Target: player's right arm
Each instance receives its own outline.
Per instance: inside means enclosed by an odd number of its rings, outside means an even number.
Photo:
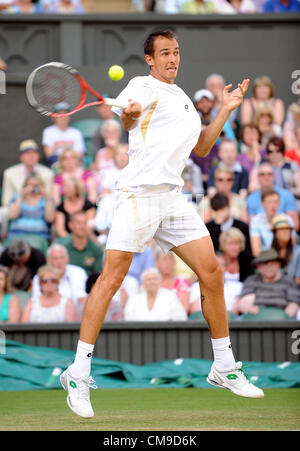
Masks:
[[[134,129],[137,125],[138,124],[138,120],[142,113],[142,107],[140,103],[129,99],[129,103],[128,107],[124,109],[121,115],[121,119],[124,129],[127,131]]]

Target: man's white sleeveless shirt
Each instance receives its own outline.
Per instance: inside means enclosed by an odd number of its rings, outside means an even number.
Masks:
[[[143,185],[153,185],[168,184],[183,186],[181,175],[187,160],[196,144],[201,130],[201,123],[200,118],[192,102],[182,89],[175,84],[170,84],[160,81],[150,75],[133,78],[119,95],[117,100],[127,101],[131,99],[140,103],[143,111],[142,115],[139,119],[137,127],[129,132],[129,163],[120,173],[117,185],[117,189],[136,187]],[[114,112],[120,115],[123,111],[113,107]]]

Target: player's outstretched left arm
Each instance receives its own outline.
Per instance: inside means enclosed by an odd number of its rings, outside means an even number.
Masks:
[[[196,154],[201,157],[205,157],[210,151],[220,134],[223,129],[224,125],[228,119],[232,111],[238,107],[243,101],[244,96],[249,87],[250,79],[244,79],[242,83],[239,83],[237,88],[230,92],[228,91],[232,88],[232,84],[225,86],[223,92],[223,98],[220,110],[219,111],[212,123],[201,132],[197,143],[194,149],[193,149]]]

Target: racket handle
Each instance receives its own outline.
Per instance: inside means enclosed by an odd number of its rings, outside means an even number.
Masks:
[[[125,103],[117,101],[116,99],[109,98],[105,98],[104,101],[105,104],[111,106],[112,106],[123,109],[127,108],[128,104],[127,102],[125,105]]]

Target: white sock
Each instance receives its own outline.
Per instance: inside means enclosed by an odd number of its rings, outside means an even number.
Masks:
[[[94,347],[94,345],[90,344],[84,342],[79,340],[77,346],[77,350],[74,362],[71,366],[70,371],[73,377],[82,377],[80,376],[89,377],[91,370],[91,364]]]
[[[212,343],[214,357],[214,361],[216,369],[221,372],[225,372],[232,371],[236,366],[236,364],[231,347],[230,339],[229,336],[223,338],[215,339],[211,339]]]

